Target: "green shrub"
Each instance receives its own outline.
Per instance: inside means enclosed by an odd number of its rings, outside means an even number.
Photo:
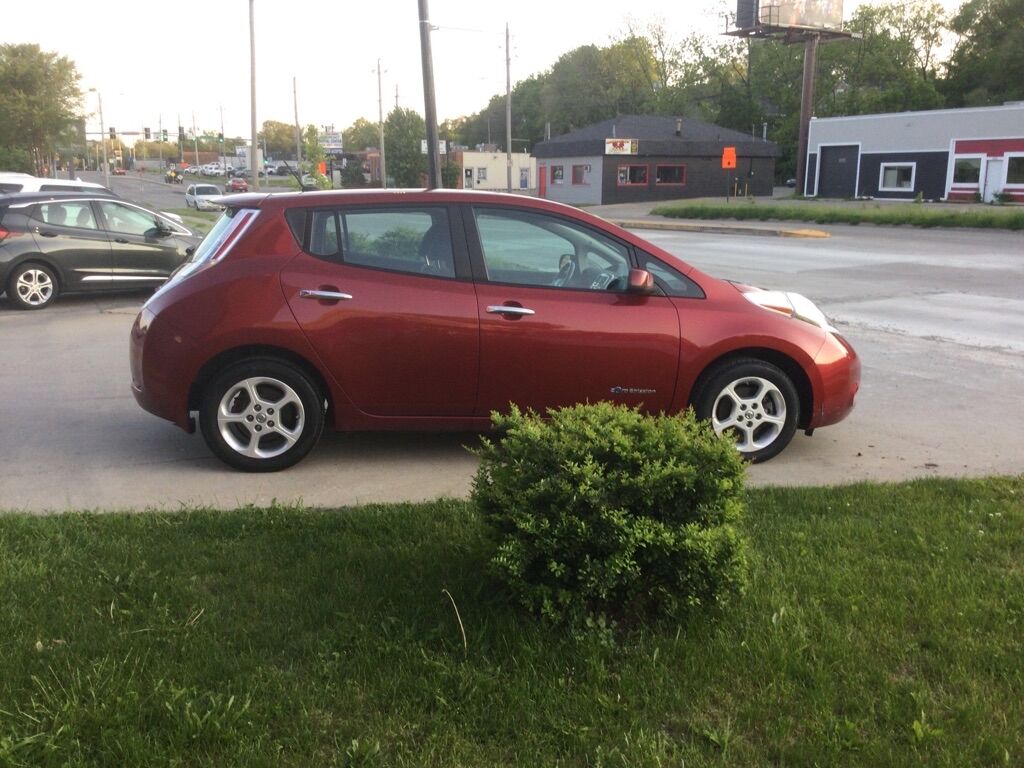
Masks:
[[[472,499],[498,539],[491,567],[519,602],[550,620],[581,626],[665,615],[679,618],[688,608],[725,603],[732,595],[742,592],[746,577],[745,545],[735,525],[742,511],[744,466],[732,442],[719,438],[690,412],[676,416],[651,417],[625,407],[604,403],[549,410],[547,419],[513,408],[508,415],[491,415],[500,437],[481,441],[481,465],[473,483]]]

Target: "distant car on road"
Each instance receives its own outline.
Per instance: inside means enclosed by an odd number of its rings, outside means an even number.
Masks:
[[[189,165],[183,171],[188,174],[193,174],[197,175],[201,173],[201,169],[199,166]]]
[[[122,176],[126,175],[126,170],[122,167],[117,167],[112,170],[113,175]]]
[[[247,192],[249,188],[247,181],[243,178],[239,177],[229,179],[225,189],[229,192]]]
[[[5,290],[11,304],[17,309],[40,309],[50,306],[61,293],[101,292],[158,286],[184,261],[200,239],[178,220],[109,195],[74,193],[23,193],[0,195],[0,290]]]
[[[185,199],[187,207],[195,208],[198,210],[224,210],[224,205],[213,200],[223,195],[223,193],[217,186],[210,184],[190,184],[186,190]]]

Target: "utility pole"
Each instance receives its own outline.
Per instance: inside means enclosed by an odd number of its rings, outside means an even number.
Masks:
[[[250,157],[250,168],[254,189],[259,189],[259,169],[256,163],[258,151],[258,143],[256,113],[256,67],[255,42],[254,0],[249,0],[250,53],[251,89],[251,134]]]
[[[420,23],[420,31],[427,142],[428,170],[428,188],[435,189],[441,187],[437,121],[430,35],[431,29],[427,0],[418,0]]]
[[[384,141],[384,128],[382,103],[382,77],[381,60],[379,57],[377,63],[378,87],[379,127],[380,174],[381,176],[382,188],[387,188],[387,182]]]
[[[806,37],[804,54],[800,120],[797,162],[797,187],[801,195],[806,194],[806,166],[809,136],[809,126],[814,103],[815,83],[816,57],[819,38],[819,34],[811,34]]]
[[[299,121],[297,105],[297,86],[296,77],[293,76],[293,94],[294,108],[295,128],[296,150],[296,169],[301,175],[301,163],[302,159],[301,148],[301,131]]]
[[[507,192],[512,193],[512,144],[511,121],[511,90],[510,67],[510,43],[509,26],[506,21],[505,35],[506,53],[506,143],[507,165]]]
[[[224,132],[223,111],[222,105],[220,105],[220,142],[221,162],[226,174],[227,168],[226,155],[225,148],[226,148]]]
[[[110,184],[109,166],[106,142],[106,136],[103,115],[102,99],[101,94],[96,88],[89,89],[97,93],[100,122],[100,129],[101,135],[100,139],[103,151],[103,161],[105,185],[109,190]]]
[[[195,165],[199,167],[198,146],[198,135],[196,127],[194,111],[192,113],[193,132],[194,142],[194,153]]]
[[[162,146],[163,142],[162,125],[162,112],[158,118],[158,135],[157,133],[159,165],[160,169],[163,172]]]

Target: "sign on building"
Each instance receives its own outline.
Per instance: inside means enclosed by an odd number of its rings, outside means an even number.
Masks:
[[[439,154],[444,155],[447,153],[447,144],[446,140],[439,140],[438,142]],[[426,139],[421,139],[421,154],[426,155],[427,153],[427,143]]]
[[[605,138],[605,155],[638,155],[638,139]]]

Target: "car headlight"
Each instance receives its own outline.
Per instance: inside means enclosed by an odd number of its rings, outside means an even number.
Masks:
[[[826,331],[832,332],[836,330],[831,324],[825,314],[808,298],[800,294],[792,292],[754,290],[744,292],[743,296],[750,302],[767,310],[773,311],[814,325]]]

